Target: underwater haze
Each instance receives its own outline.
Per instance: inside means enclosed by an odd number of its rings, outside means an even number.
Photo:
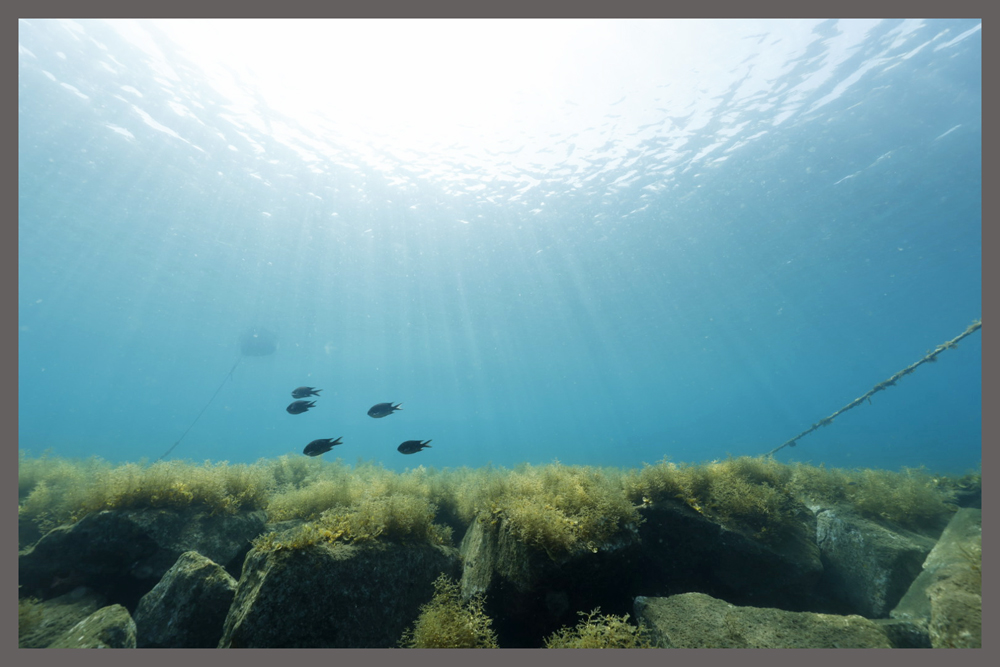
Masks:
[[[547,463],[632,467],[661,460],[692,462],[767,453],[964,331],[981,313],[981,21],[973,20],[557,21],[19,21],[19,449],[119,461],[166,458],[244,462],[301,451],[313,439],[343,438],[324,458],[375,460],[390,469]],[[840,467],[918,467],[958,474],[979,466],[981,454],[981,333],[977,333],[775,457]],[[290,415],[291,390],[303,385],[323,389],[313,409]],[[250,330],[274,336],[274,349],[240,344]],[[375,420],[366,411],[381,402],[402,403],[402,410]],[[408,440],[432,441],[412,456],[396,450]]]

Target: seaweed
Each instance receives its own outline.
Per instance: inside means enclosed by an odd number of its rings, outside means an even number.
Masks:
[[[573,628],[563,627],[545,639],[545,648],[655,648],[642,628],[627,623],[629,616],[601,615],[599,606],[590,612],[577,612],[583,619]]]
[[[664,461],[629,473],[624,480],[625,491],[631,501],[645,505],[669,499],[682,502],[697,512],[722,524],[731,529],[743,531],[758,539],[767,540],[774,539],[795,520],[794,499],[788,486],[793,472],[786,466],[766,457],[738,457],[699,465],[678,465]]]
[[[461,598],[459,584],[442,573],[434,582],[435,593],[431,601],[421,607],[419,616],[413,627],[405,630],[399,642],[400,648],[498,648],[497,637],[491,627],[492,621],[484,611],[485,599],[482,594],[478,594],[463,602]]]
[[[497,531],[502,524],[516,538],[558,560],[572,553],[595,552],[641,525],[640,507],[667,500],[680,502],[711,519],[762,540],[776,539],[796,518],[796,502],[847,503],[864,516],[913,529],[935,525],[952,514],[956,492],[981,484],[981,476],[974,473],[958,479],[932,476],[919,468],[900,471],[831,469],[800,464],[784,465],[769,457],[739,457],[697,465],[662,462],[627,471],[555,463],[537,466],[523,464],[511,470],[499,468],[440,470],[418,467],[399,474],[360,460],[355,466],[286,455],[252,464],[170,461],[111,464],[96,457],[84,460],[63,459],[46,454],[37,459],[19,451],[19,517],[27,538],[101,510],[154,508],[167,509],[195,508],[218,515],[265,508],[271,522],[298,519],[315,524],[296,539],[296,543],[316,542],[316,534],[353,542],[375,539],[425,539],[433,543],[449,543],[452,530],[462,531],[475,520]]]
[[[543,466],[522,465],[506,474],[493,470],[476,480],[477,485],[462,484],[460,516],[473,516],[492,529],[499,529],[501,522],[524,544],[544,551],[555,561],[569,554],[584,551],[597,552],[607,542],[623,531],[635,530],[642,521],[636,508],[622,492],[620,480],[604,471],[592,467],[564,466],[557,463]]]
[[[421,542],[439,545],[451,544],[452,530],[448,527],[434,523],[436,507],[425,499],[408,495],[390,495],[365,498],[349,507],[326,510],[315,520],[285,531],[268,533],[255,539],[252,544],[257,550],[274,552],[304,549],[319,544],[339,542],[353,544],[359,544],[385,541],[402,543]]]

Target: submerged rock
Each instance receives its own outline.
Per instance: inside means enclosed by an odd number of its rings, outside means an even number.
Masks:
[[[231,515],[212,514],[193,508],[186,510],[110,510],[89,514],[75,524],[59,527],[47,533],[32,547],[19,554],[19,581],[22,587],[21,594],[46,598],[60,595],[82,584],[104,594],[109,600],[133,609],[141,596],[148,593],[184,551],[195,550],[216,562],[226,564],[241,558],[249,547],[249,541],[263,530],[265,515],[260,511]]]
[[[494,527],[478,520],[469,527],[460,546],[464,567],[461,584],[462,596],[467,598],[483,592],[486,598],[486,607],[505,646],[540,647],[543,637],[565,625],[576,623],[578,610],[598,607],[611,612],[625,611],[631,598],[627,592],[639,586],[636,565],[639,555],[639,542],[634,532],[624,528],[614,538],[592,546],[561,554],[556,560],[542,549],[528,546],[516,537],[505,519],[500,519]]]
[[[845,508],[821,508],[817,513],[817,542],[821,553],[824,570],[819,593],[830,598],[838,608],[870,618],[885,618],[903,596],[920,571],[921,565],[934,545],[932,538],[902,529],[891,530],[885,526],[864,518]]]
[[[122,605],[115,604],[98,610],[75,625],[52,643],[48,648],[136,648],[136,625],[126,609]]]
[[[635,615],[648,630],[655,643],[661,648],[893,648],[885,632],[875,622],[856,615],[844,616],[806,612],[794,612],[771,608],[739,607],[700,593],[685,593],[666,598],[640,597],[635,598]]]
[[[274,551],[254,549],[247,556],[232,605],[226,619],[219,648],[383,648],[396,647],[405,629],[414,623],[421,606],[431,600],[434,591],[433,582],[442,572],[457,578],[460,566],[458,552],[454,547],[420,544],[379,543],[360,545],[322,543],[297,549]]]
[[[981,646],[981,509],[964,508],[957,512],[924,562],[921,571],[891,614],[894,619],[909,620],[925,628],[931,646],[971,648]]]
[[[28,608],[19,614],[19,648],[45,648],[77,623],[103,607],[107,606],[107,601],[102,595],[84,587],[79,587],[69,593],[43,601],[28,600],[21,602]]]
[[[183,553],[154,588],[141,598],[134,617],[136,623],[138,647],[173,648],[216,648],[222,633],[224,622],[234,597],[237,583],[222,567],[194,551]]]
[[[816,545],[816,524],[814,516],[803,506],[796,506],[793,519],[784,523],[781,534],[773,534],[764,539],[730,528],[678,501],[667,500],[655,503],[640,510],[645,520],[639,530],[642,546],[640,568],[642,575],[642,590],[634,591],[630,598],[641,592],[653,595],[666,596],[693,591],[702,592],[740,604],[756,604],[796,610],[807,610],[814,602],[813,591],[822,571],[819,550]]]

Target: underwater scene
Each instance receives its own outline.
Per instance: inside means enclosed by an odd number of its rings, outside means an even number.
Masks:
[[[18,514],[20,647],[284,648],[928,648],[981,646],[982,74],[981,20],[21,20],[18,35]]]

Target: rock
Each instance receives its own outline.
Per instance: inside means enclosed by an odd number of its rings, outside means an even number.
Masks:
[[[50,599],[34,603],[27,619],[19,619],[19,648],[45,648],[77,623],[107,604],[106,598],[85,587],[79,587],[69,593]]]
[[[920,571],[921,565],[934,545],[932,538],[902,529],[892,529],[862,517],[843,507],[828,507],[817,510],[817,542],[821,554],[824,571],[817,593],[832,600],[837,608],[870,618],[885,618],[903,596]]]
[[[812,593],[823,569],[816,543],[815,516],[803,505],[797,504],[794,520],[785,524],[783,533],[765,541],[726,527],[681,502],[661,501],[640,510],[646,521],[639,528],[642,549],[640,569],[643,573],[642,589],[631,591],[630,600],[640,591],[653,595],[665,596],[694,591],[706,593],[739,604],[752,604],[798,610],[808,609],[813,600]]]
[[[980,578],[970,572],[957,572],[930,586],[928,593],[931,603],[931,616],[927,626],[932,648],[982,648],[982,602]]]
[[[136,648],[136,625],[125,607],[115,604],[100,609],[79,622],[52,643],[49,648]]]
[[[194,551],[184,552],[155,587],[140,599],[134,618],[137,630],[137,645],[141,648],[216,648],[221,637],[225,619],[234,597],[237,583],[222,567]]]
[[[505,519],[500,519],[495,527],[476,520],[467,530],[460,546],[464,566],[461,584],[462,596],[466,598],[479,593],[485,594],[487,614],[494,618],[494,625],[503,645],[517,647],[541,647],[545,636],[565,625],[574,625],[579,621],[576,611],[600,606],[605,613],[626,613],[631,599],[627,592],[639,587],[639,572],[636,566],[639,556],[639,543],[634,532],[624,529],[612,540],[596,545],[597,551],[584,549],[561,555],[557,561],[543,550],[527,546],[512,533]]]
[[[405,629],[415,623],[420,606],[430,601],[434,591],[433,582],[442,571],[455,578],[459,577],[460,560],[456,548],[423,544],[379,543],[360,545],[325,543],[293,550],[271,551],[251,550],[245,561],[232,606],[226,618],[219,648],[289,648],[296,647],[335,648],[381,648],[396,647]]]
[[[908,620],[888,618],[890,619],[870,619],[885,632],[890,642],[894,648],[932,648],[926,625]]]
[[[148,593],[184,551],[195,550],[216,562],[225,564],[240,558],[248,548],[249,540],[263,532],[265,516],[261,511],[232,515],[212,515],[193,508],[185,511],[152,509],[104,511],[87,515],[75,524],[59,527],[47,533],[32,547],[19,554],[19,579],[23,594],[45,598],[60,594],[80,585],[85,585],[103,594],[111,601],[133,609],[141,596]]]
[[[793,612],[770,608],[739,607],[700,593],[686,593],[665,598],[639,597],[635,599],[635,617],[648,629],[657,646],[666,648],[892,648],[884,631],[875,622],[856,615],[843,616],[806,612]]]
[[[964,565],[969,562],[965,556],[976,538],[981,538],[981,509],[960,509],[953,517],[937,542],[924,560],[921,571],[897,605],[889,614],[893,618],[914,621],[926,625],[931,615],[931,606],[928,591],[931,585],[939,581],[956,565]]]
[[[914,622],[926,630],[932,647],[981,648],[981,509],[963,508],[954,515],[938,541],[925,560],[921,571],[891,614],[893,618]]]
[[[36,522],[19,514],[18,519],[18,543],[19,551],[36,543],[43,536]]]

